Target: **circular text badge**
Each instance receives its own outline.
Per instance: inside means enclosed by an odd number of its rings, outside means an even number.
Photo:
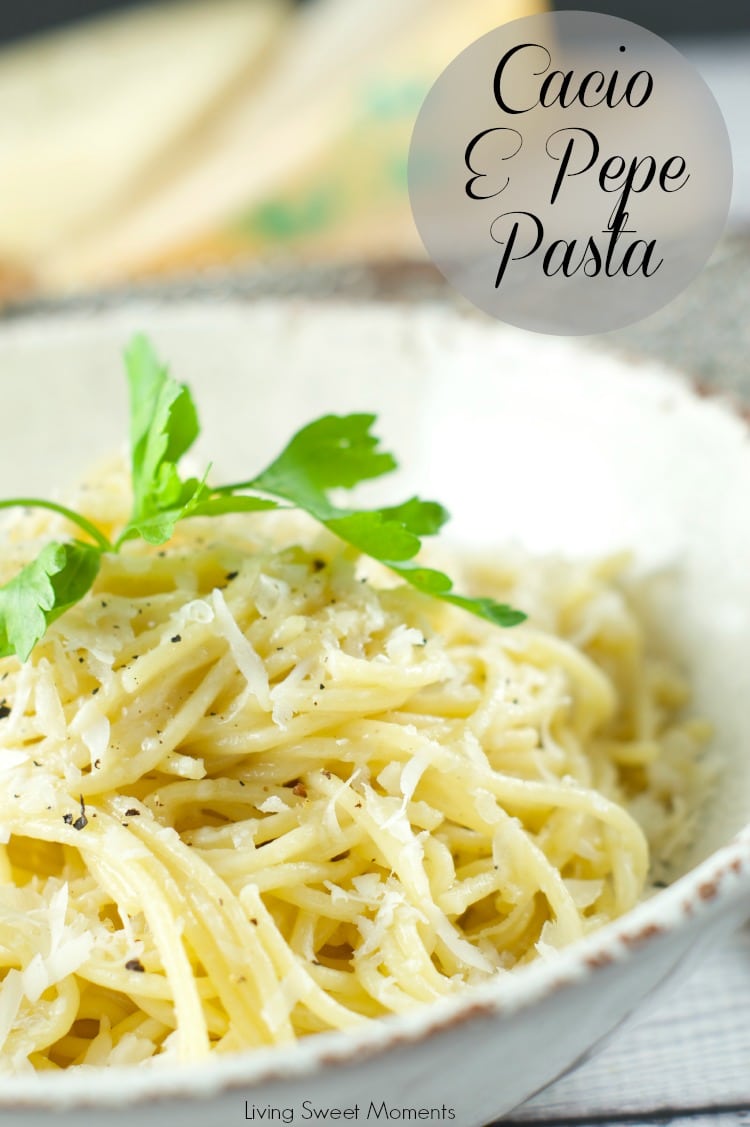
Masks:
[[[675,297],[704,266],[724,229],[733,184],[731,150],[724,120],[713,96],[696,69],[673,46],[636,24],[596,12],[565,11],[522,18],[495,29],[468,47],[445,70],[429,92],[416,122],[409,157],[409,189],[415,221],[428,252],[445,277],[475,305],[500,319],[541,333],[585,334],[615,329],[643,318]]]

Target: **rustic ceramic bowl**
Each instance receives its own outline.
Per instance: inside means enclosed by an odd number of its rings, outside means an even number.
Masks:
[[[0,451],[2,494],[47,490],[120,442],[126,401],[118,354],[132,330],[148,330],[176,373],[193,385],[202,409],[206,455],[221,452],[222,469],[230,478],[262,464],[297,425],[326,410],[378,410],[385,440],[404,461],[398,493],[414,488],[443,500],[454,514],[450,535],[456,542],[486,547],[514,538],[533,550],[586,554],[632,547],[643,569],[677,565],[680,585],[663,614],[693,676],[695,709],[714,723],[722,778],[680,879],[619,921],[546,961],[464,996],[345,1035],[319,1035],[296,1046],[211,1061],[203,1067],[88,1071],[1,1079],[0,1124],[57,1125],[202,1125],[253,1121],[316,1122],[349,1108],[349,1120],[374,1123],[412,1118],[407,1109],[427,1109],[420,1118],[476,1127],[504,1114],[573,1065],[697,952],[736,923],[750,905],[750,440],[746,422],[727,405],[702,397],[680,379],[648,365],[631,366],[575,344],[523,334],[435,308],[276,302],[154,306],[132,304],[95,315],[54,315],[10,322],[0,332],[3,433]]]

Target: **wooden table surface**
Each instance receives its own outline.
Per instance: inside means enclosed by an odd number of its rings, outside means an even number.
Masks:
[[[638,1012],[595,1056],[502,1121],[502,1127],[533,1124],[559,1127],[670,1124],[674,1127],[750,1127],[750,924],[719,946],[675,992],[660,997],[658,1006]]]

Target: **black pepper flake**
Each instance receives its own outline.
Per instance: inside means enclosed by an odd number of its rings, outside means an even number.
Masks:
[[[63,821],[70,826],[73,822],[73,816],[70,812],[63,815]]]
[[[140,811],[135,808],[129,808],[124,815],[127,817],[131,817],[140,816]]]
[[[319,558],[315,558],[312,562],[313,571],[318,572],[325,567],[325,560]]]
[[[102,600],[101,600],[100,604],[102,608],[107,608],[108,604],[106,601]]]
[[[91,695],[93,696],[98,694],[99,690],[99,686],[92,688]]]
[[[240,786],[243,787],[246,785],[244,781],[240,779],[241,780],[238,780]]]
[[[326,687],[324,683],[319,683],[319,688],[321,691],[325,689],[325,687]]]
[[[254,926],[258,926],[258,922],[257,918],[250,918],[249,922]]]
[[[82,795],[79,796],[80,808],[80,816],[72,823],[74,829],[80,831],[89,823],[85,813],[85,803]]]
[[[93,765],[95,769],[99,769],[101,766],[101,758],[96,758]]]
[[[4,700],[0,702],[0,719],[3,719],[10,715],[11,710]]]
[[[32,760],[34,766],[39,767],[43,766],[41,762],[34,759],[33,762]]]
[[[125,964],[125,969],[136,972],[144,973],[145,969],[141,962],[138,958],[129,959]]]
[[[84,661],[85,660],[83,656],[79,656],[78,658],[78,662],[82,664]]]
[[[236,570],[226,573],[225,578],[227,582],[234,580],[238,576],[239,572]]]
[[[171,637],[170,641],[173,643],[178,643],[182,641],[182,636],[179,634],[175,634],[175,635]]]

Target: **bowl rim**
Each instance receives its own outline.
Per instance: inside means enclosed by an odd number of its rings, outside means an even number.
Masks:
[[[139,1071],[132,1065],[15,1075],[2,1072],[0,1116],[8,1112],[102,1110],[190,1100],[206,1100],[273,1082],[302,1078],[375,1059],[395,1049],[418,1045],[473,1020],[487,1018],[500,1021],[527,1010],[545,998],[603,974],[608,968],[629,963],[645,948],[750,898],[750,819],[740,831],[698,864],[618,918],[545,959],[541,958],[493,982],[486,982],[404,1014],[387,1015],[358,1030],[321,1032],[292,1044],[212,1057],[190,1071],[178,1061]],[[368,288],[347,296],[324,291],[314,296],[284,292],[267,294],[239,275],[239,281],[228,275],[219,286],[209,281],[196,285],[136,287],[59,299],[24,302],[0,313],[0,333],[59,326],[93,317],[98,320],[132,307],[178,310],[213,304],[224,310],[256,303],[293,306],[295,313],[323,308],[347,311],[386,307],[401,318],[419,308],[433,308],[460,322],[486,327],[488,319],[440,300],[373,300]],[[648,368],[661,378],[675,381],[696,403],[707,398],[750,431],[750,408],[731,395],[643,356],[624,355],[619,351],[619,363],[634,370]]]

